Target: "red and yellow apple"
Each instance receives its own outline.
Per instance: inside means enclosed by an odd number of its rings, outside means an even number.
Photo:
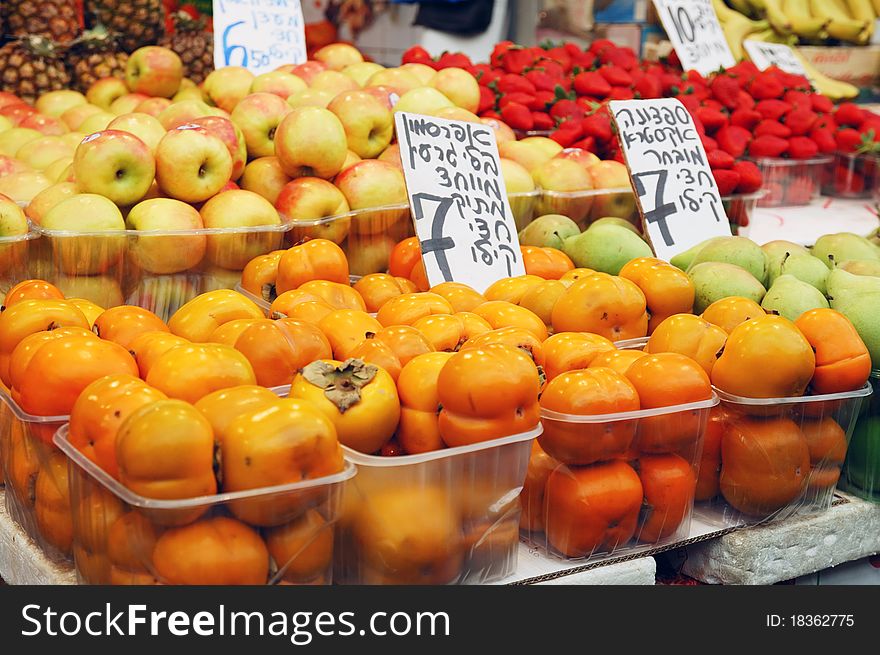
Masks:
[[[92,134],[107,129],[108,124],[116,117],[116,113],[102,112],[88,116],[80,125],[77,131],[86,134]]]
[[[143,201],[132,207],[125,220],[126,228],[143,232],[131,244],[130,253],[134,263],[147,273],[158,274],[170,274],[182,272],[195,267],[201,262],[206,250],[206,236],[202,234],[183,235],[170,233],[150,236],[150,231],[171,232],[202,229],[204,225],[200,213],[189,204],[171,198],[156,198]]]
[[[399,207],[407,204],[408,200],[404,178],[402,170],[396,166],[384,161],[368,159],[360,162],[339,174],[334,182],[346,199],[351,210],[373,210],[363,212],[352,220],[351,232],[363,234],[387,233],[393,225],[408,215],[408,207]]]
[[[265,198],[274,205],[279,194],[284,186],[291,178],[285,174],[276,156],[257,158],[248,163],[239,181],[241,188],[258,194]]]
[[[339,173],[347,155],[348,145],[343,125],[334,113],[326,109],[314,107],[301,107],[292,110],[280,123],[275,134],[276,155],[285,173],[291,177],[314,176],[329,180]]]
[[[172,49],[155,46],[144,46],[134,51],[129,57],[126,64],[125,80],[130,91],[156,97],[170,98],[178,91],[183,77],[183,66],[180,57]]]
[[[354,46],[344,43],[334,43],[325,46],[317,50],[313,56],[315,60],[326,64],[329,69],[339,71],[350,65],[364,61],[362,54]]]
[[[231,119],[241,130],[244,136],[249,158],[255,158],[275,155],[275,150],[274,138],[279,125],[283,119],[292,109],[283,98],[271,93],[252,93],[241,100],[232,112]]]
[[[39,171],[27,170],[26,171],[15,173],[0,177],[0,193],[11,198],[14,201],[23,205],[28,203],[39,193],[50,186],[53,181]]]
[[[152,183],[156,173],[156,162],[150,149],[141,139],[130,133],[117,130],[106,130],[87,136],[77,148],[74,157],[74,173],[80,190],[87,194],[101,194],[115,203],[122,206],[134,204],[143,198]]]
[[[622,191],[615,193],[601,194],[596,196],[591,210],[591,218],[596,219],[608,216],[624,218],[630,218],[636,213],[636,204],[627,167],[622,163],[615,160],[595,162],[588,170],[595,189],[621,189]]]
[[[20,127],[34,129],[45,135],[52,136],[57,136],[65,134],[69,131],[67,126],[60,118],[47,116],[40,113],[35,113],[23,118],[19,124]]]
[[[104,113],[101,107],[93,104],[84,104],[71,107],[62,114],[61,119],[70,130],[78,130],[80,126],[89,116],[100,113]]]
[[[120,260],[126,244],[126,238],[123,234],[103,236],[103,232],[119,232],[125,229],[123,217],[118,207],[106,196],[90,193],[81,193],[63,200],[50,209],[42,219],[41,227],[52,232],[62,231],[68,234],[57,234],[44,237],[50,240],[54,260],[61,272],[67,275],[93,275],[106,272]]]
[[[30,220],[37,225],[41,224],[43,218],[55,205],[68,198],[78,194],[78,189],[76,184],[71,182],[56,182],[39,193],[32,199],[25,209],[25,213]]]
[[[277,69],[283,72],[289,72],[301,78],[309,85],[316,74],[328,69],[327,65],[323,62],[314,60],[310,60],[298,65],[289,64],[282,66]]]
[[[148,114],[154,117],[158,117],[159,114],[171,105],[171,100],[164,97],[154,97],[143,101],[135,108],[135,112]]]
[[[105,111],[109,111],[112,104],[115,100],[129,93],[129,89],[123,80],[115,77],[108,77],[97,80],[87,91],[86,96],[87,101]]]
[[[162,193],[169,197],[193,203],[205,201],[213,196],[230,180],[233,164],[232,158],[226,144],[203,127],[194,125],[184,125],[166,133],[158,145],[156,153],[156,180]]]
[[[395,112],[401,111],[425,115],[432,115],[441,109],[455,106],[453,102],[438,90],[431,87],[419,87],[403,93],[394,107]]]
[[[385,67],[374,62],[359,62],[348,65],[340,71],[352,79],[361,87],[365,86],[370,77],[377,72],[384,69]]]
[[[160,140],[164,137],[166,130],[159,121],[155,117],[145,113],[134,112],[129,114],[124,114],[117,117],[108,125],[108,129],[124,131],[136,136],[147,145],[154,155]]]
[[[247,161],[247,149],[244,135],[239,127],[228,118],[212,115],[197,118],[191,121],[191,124],[201,126],[220,139],[227,147],[232,158],[233,164],[231,179],[236,180],[240,178],[244,171]]]
[[[358,84],[351,78],[335,70],[327,70],[319,73],[313,78],[309,88],[316,90],[325,90],[335,95],[344,91],[353,90],[359,88]]]
[[[66,110],[75,105],[84,104],[88,102],[87,98],[80,92],[68,89],[62,89],[43,93],[37,100],[35,104],[36,111],[49,116],[60,117]]]
[[[203,82],[203,91],[213,104],[231,113],[239,101],[248,95],[255,76],[252,72],[242,67],[229,66],[212,71]]]
[[[150,97],[140,93],[129,93],[114,100],[109,109],[110,113],[118,116],[124,114],[134,112],[139,105]]]
[[[379,86],[383,86],[397,90],[400,95],[411,90],[425,86],[425,83],[415,74],[410,70],[402,68],[388,68],[374,73],[367,81],[366,86],[372,87]]]
[[[339,93],[328,106],[328,110],[335,114],[342,124],[345,131],[349,149],[362,158],[375,158],[389,145],[394,134],[394,125],[392,112],[376,97],[362,90]]]
[[[348,234],[350,218],[341,216],[349,212],[349,205],[343,193],[331,183],[323,179],[312,177],[302,177],[288,182],[282,189],[277,198],[275,205],[284,222],[296,223],[306,223],[307,227],[293,227],[289,240],[295,243],[307,238],[321,238],[331,240],[338,244],[342,243]],[[321,221],[328,218],[337,216],[341,217],[332,221]]]
[[[271,93],[285,100],[291,95],[295,93],[300,92],[308,88],[307,84],[304,80],[293,74],[281,71],[273,71],[256,76],[250,88],[250,94],[261,93]]]
[[[451,67],[437,71],[428,84],[442,93],[457,106],[472,112],[476,112],[479,106],[480,96],[479,84],[472,74],[461,68]]]
[[[291,95],[287,99],[287,103],[293,108],[307,106],[326,108],[335,96],[333,92],[322,89],[312,89],[310,88]]]
[[[281,220],[277,211],[268,200],[256,193],[245,190],[232,190],[214,196],[203,205],[200,212],[206,228],[265,228],[238,231],[229,235],[208,235],[207,242],[208,260],[215,265],[228,270],[241,270],[253,258],[279,248],[283,237],[283,232],[277,228],[281,225]]]
[[[19,149],[29,142],[40,138],[44,135],[34,129],[15,127],[7,130],[0,132],[0,154],[10,157],[15,157]]]

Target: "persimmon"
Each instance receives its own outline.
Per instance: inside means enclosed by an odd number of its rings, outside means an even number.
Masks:
[[[694,285],[685,272],[660,259],[649,257],[631,259],[620,271],[619,276],[630,280],[638,286],[645,296],[649,318],[648,333],[653,333],[657,326],[667,318],[676,314],[688,313],[692,311],[695,293]]]
[[[621,374],[625,374],[633,362],[649,355],[643,351],[635,349],[614,349],[600,352],[593,359],[588,366],[588,368],[593,368],[597,367],[610,368]]]
[[[275,285],[277,294],[301,287],[304,283],[314,280],[325,280],[347,285],[349,281],[349,268],[345,253],[335,242],[325,239],[311,239],[288,249],[279,260]]]
[[[418,237],[410,237],[397,243],[392,250],[389,260],[389,274],[395,277],[401,277],[409,279],[413,269],[417,262],[421,261],[421,246]]]
[[[815,420],[804,420],[799,424],[809,448],[811,469],[808,483],[811,488],[821,489],[836,486],[846,454],[848,444],[845,431],[831,416]]]
[[[390,299],[405,293],[413,293],[417,291],[415,285],[409,280],[403,277],[397,277],[384,273],[372,273],[362,277],[353,285],[353,289],[358,292],[363,299],[368,312],[377,312],[382,305]]]
[[[333,356],[340,360],[348,359],[355,348],[369,335],[379,332],[383,326],[379,321],[365,312],[357,310],[336,310],[329,313],[318,322],[318,326],[327,338],[331,346]]]
[[[685,518],[689,513],[694,500],[696,484],[696,477],[690,464],[687,460],[675,454],[641,456],[638,461],[637,471],[642,484],[644,497],[641,520],[636,537],[639,542],[655,544],[676,534]]]
[[[177,346],[189,343],[185,338],[166,332],[149,332],[141,334],[131,342],[129,349],[134,355],[139,369],[140,377],[145,379],[155,361],[169,350]],[[239,319],[243,320],[256,320],[254,319]]]
[[[13,421],[8,440],[4,440],[5,450],[3,463],[6,474],[7,493],[14,493],[17,503],[23,508],[33,508],[36,496],[35,488],[42,461],[48,456],[49,446],[40,440],[32,438],[27,430],[18,421]]]
[[[721,456],[720,490],[726,501],[733,507],[743,513],[763,517],[768,517],[794,501],[804,490],[810,470],[810,455],[808,443],[804,435],[794,422],[786,418],[775,418],[765,419],[739,415],[728,420],[722,437]]]
[[[84,314],[91,326],[93,326],[96,319],[106,310],[102,307],[87,299],[83,298],[69,298],[68,301],[79,309]]]
[[[6,309],[17,303],[25,300],[46,299],[56,299],[63,300],[65,297],[61,290],[50,283],[40,279],[29,279],[18,283],[12,286],[6,294],[3,301],[2,310]]]
[[[429,290],[431,286],[427,276],[426,266],[425,268],[424,260],[420,258],[414,265],[410,274],[409,278],[419,292],[425,292]]]
[[[524,293],[517,304],[535,314],[548,326],[552,325],[552,311],[557,301],[571,284],[567,281],[555,280],[545,280],[543,283],[533,286]]]
[[[246,384],[257,384],[253,368],[245,356],[234,348],[219,344],[201,343],[178,346],[167,351],[155,361],[146,378],[147,383],[166,394],[170,398],[175,398],[193,403],[215,390]]]
[[[486,297],[467,285],[457,282],[443,282],[432,287],[430,291],[445,298],[450,304],[455,312],[472,312],[474,308],[487,301]]]
[[[644,294],[634,283],[627,279],[600,273],[596,273],[576,280],[559,298],[552,311],[552,326],[556,332],[571,331],[581,331],[595,333],[614,341],[642,337],[647,334],[648,319]]]
[[[255,385],[241,385],[215,391],[202,397],[194,405],[210,423],[213,432],[215,443],[221,444],[231,422],[240,415],[275,404],[280,399],[276,394],[264,387]]]
[[[495,329],[514,327],[522,328],[531,332],[541,341],[545,340],[548,335],[547,328],[542,319],[527,309],[506,301],[488,301],[475,308],[474,313],[483,318]]]
[[[366,304],[358,292],[347,284],[328,280],[312,280],[301,285],[298,290],[316,296],[331,306],[338,309],[352,309],[366,311]]]
[[[314,325],[288,318],[276,320],[264,319],[245,327],[234,343],[234,348],[245,356],[252,366],[258,385],[272,387],[290,384],[299,370],[314,360],[330,358],[332,354],[330,343],[318,327]]]
[[[265,539],[268,550],[278,570],[278,574],[283,581],[295,584],[312,584],[329,582],[326,578],[329,569],[332,565],[334,534],[334,525],[329,522],[315,509],[309,509],[302,515],[286,524],[265,530]]]
[[[94,331],[100,338],[115,342],[128,349],[131,343],[136,337],[145,332],[169,332],[168,326],[157,315],[150,311],[136,306],[124,305],[108,309],[97,318],[94,324]]]
[[[543,346],[541,341],[532,331],[519,327],[507,327],[489,331],[466,341],[460,348],[461,351],[482,348],[490,344],[502,344],[515,347],[522,350],[531,357],[537,366],[543,366],[545,360]]]
[[[645,352],[652,353],[674,352],[688,356],[698,362],[709,376],[714,365],[721,353],[728,335],[724,330],[693,314],[674,314],[656,325],[645,347]]]
[[[397,389],[401,407],[399,422],[396,433],[397,440],[404,452],[408,454],[416,454],[438,450],[445,446],[439,431],[439,422],[440,404],[438,390],[438,382],[440,371],[452,356],[452,352],[432,352],[415,356],[403,367],[397,379]]]
[[[639,410],[639,397],[636,388],[622,375],[608,368],[591,368],[560,373],[548,383],[541,397],[543,433],[539,438],[540,446],[551,456],[564,464],[582,465],[626,457],[635,436],[637,422],[633,419],[590,421],[578,421],[577,417],[633,412]]]
[[[574,282],[584,277],[592,275],[597,272],[592,269],[580,267],[569,270],[560,277],[560,280]]]
[[[217,328],[225,323],[238,319],[260,319],[265,318],[263,310],[242,294],[228,289],[219,289],[198,295],[178,309],[168,321],[168,327],[172,333],[194,343],[206,342]]]
[[[810,382],[810,389],[815,394],[827,394],[854,390],[863,387],[867,381],[871,371],[871,358],[868,350],[856,329],[846,316],[832,309],[820,308],[804,312],[794,323],[810,344],[815,353],[816,367]]]
[[[110,528],[125,512],[122,501],[99,483],[90,481],[80,488],[77,499],[71,506],[73,523],[75,527],[76,537],[75,551],[80,550],[91,556],[92,564],[105,570],[109,568],[109,561],[100,562],[101,557],[106,559],[107,539]]]
[[[721,405],[717,405],[710,410],[704,434],[703,445],[697,469],[697,479],[695,495],[695,500],[704,501],[713,499],[720,491],[719,484],[721,465],[721,443],[726,423],[728,419],[727,413]]]
[[[775,315],[767,315],[741,323],[730,332],[723,352],[712,369],[711,380],[716,387],[727,393],[752,398],[777,398],[803,395],[814,374],[816,357],[810,344],[794,323],[783,317]]]
[[[500,279],[488,287],[483,295],[487,301],[503,301],[515,304],[519,303],[523,295],[530,289],[541,284],[545,279],[535,275],[527,275],[518,276]]]
[[[553,548],[568,557],[588,557],[597,552],[612,552],[632,539],[637,529],[639,514],[643,500],[643,488],[637,472],[624,461],[616,460],[578,467],[557,466],[548,476],[544,496],[544,523],[547,540]]]
[[[58,450],[48,454],[48,459],[41,467],[36,477],[35,490],[34,517],[41,537],[62,554],[70,553],[73,537],[73,526],[71,518],[71,502],[68,484],[68,474],[67,457]]]
[[[234,346],[237,339],[248,327],[265,319],[238,319],[225,323],[212,332],[206,343],[215,343],[230,346]]]
[[[369,364],[373,364],[381,368],[386,371],[396,384],[402,369],[402,365],[399,358],[389,346],[383,342],[368,337],[352,350],[349,354],[350,358],[357,359]]]
[[[385,343],[399,359],[401,366],[405,366],[413,357],[434,351],[434,347],[418,329],[407,325],[396,325],[382,328],[373,334],[371,338]]]
[[[613,343],[604,337],[593,334],[581,332],[561,332],[551,336],[543,342],[544,357],[544,371],[548,382],[564,372],[587,368],[600,353],[613,352],[615,348]]]
[[[532,444],[527,471],[520,497],[521,507],[520,528],[529,532],[542,532],[544,528],[544,500],[546,481],[550,474],[556,467],[558,463],[542,449],[537,439]]]
[[[264,301],[270,302],[277,296],[275,284],[281,257],[285,254],[286,250],[277,250],[266,254],[257,256],[249,261],[243,270],[241,276],[241,288]]]
[[[152,553],[161,530],[137,511],[131,511],[119,517],[111,526],[107,534],[107,555],[110,565],[110,584],[156,584],[155,578],[148,572],[152,565]]]
[[[428,292],[404,294],[392,299],[383,305],[376,317],[382,326],[403,325],[412,325],[417,320],[426,316],[437,314],[451,314],[455,313],[452,306],[444,297]]]
[[[557,280],[565,274],[575,268],[570,258],[563,252],[555,248],[530,246],[520,246],[524,266],[527,274],[537,276],[549,280]]]
[[[756,318],[763,317],[766,313],[760,305],[751,299],[737,296],[732,296],[715,301],[704,310],[701,317],[707,321],[722,328],[729,334],[735,327],[744,322]]]
[[[9,387],[16,391],[22,384],[28,366],[33,356],[45,343],[70,336],[97,337],[93,332],[81,327],[65,327],[46,331],[33,333],[22,339],[13,351],[9,359]]]
[[[437,314],[424,317],[419,319],[413,323],[413,327],[419,330],[436,351],[456,352],[467,341],[492,330],[492,328],[486,320],[481,317],[469,312],[460,312],[453,314]]]
[[[438,377],[438,397],[442,407],[439,418],[440,436],[448,447],[462,446],[521,433],[533,429],[538,423],[540,414],[538,400],[540,382],[537,368],[532,358],[519,349],[506,345],[492,344],[485,347],[455,353],[444,366]]]

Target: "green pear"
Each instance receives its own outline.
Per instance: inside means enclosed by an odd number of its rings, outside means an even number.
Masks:
[[[810,254],[808,249],[800,245],[790,241],[782,240],[775,240],[766,243],[761,246],[767,256],[770,263],[774,261],[782,258],[786,255],[801,254]]]
[[[867,239],[854,233],[844,232],[840,233],[823,235],[816,242],[812,249],[811,254],[821,260],[829,268],[833,268],[836,263],[848,260],[880,260],[880,248]]]
[[[695,290],[695,300],[693,310],[695,314],[701,314],[712,302],[731,296],[739,296],[748,298],[760,303],[766,292],[762,284],[748,271],[741,267],[733,264],[717,262],[705,262],[691,266],[688,270],[688,275],[693,283]]]
[[[521,245],[529,246],[562,248],[562,244],[566,238],[580,234],[580,228],[574,221],[567,217],[559,214],[547,214],[537,218],[527,225],[519,234],[519,241]]]
[[[837,264],[837,268],[844,270],[855,275],[870,276],[880,277],[880,261],[876,260],[847,260]]]
[[[762,308],[769,313],[775,313],[793,321],[797,320],[805,311],[818,308],[828,308],[829,304],[824,295],[815,287],[791,275],[784,274],[778,277],[767,291],[761,303]]]
[[[699,251],[692,262],[690,267],[706,262],[716,262],[734,264],[748,271],[758,281],[763,285],[767,278],[767,256],[761,247],[746,237],[733,236],[729,237],[721,237],[709,244]]]
[[[688,249],[674,256],[670,259],[670,263],[683,271],[687,271],[694,259],[701,250],[708,245],[725,237],[713,237],[703,241]]]
[[[829,271],[822,262],[808,254],[795,253],[772,262],[768,270],[768,279],[771,287],[779,277],[787,275],[792,276],[814,287],[824,294],[826,289],[825,282]]]
[[[831,308],[843,313],[853,324],[869,350],[874,368],[880,368],[880,317],[880,277],[855,275],[840,268],[831,270],[826,281],[827,293]]]
[[[600,225],[609,224],[617,225],[628,229],[641,236],[640,230],[631,222],[623,218],[612,216],[598,218],[590,224],[589,228]]]
[[[617,275],[625,264],[631,260],[641,257],[652,257],[653,253],[649,245],[633,232],[623,227],[611,224],[604,224],[591,227],[581,234],[567,238],[564,242],[562,249],[572,260],[577,267],[583,267],[610,274]]]

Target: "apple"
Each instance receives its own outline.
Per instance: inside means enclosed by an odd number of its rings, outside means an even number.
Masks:
[[[313,176],[328,179],[339,173],[347,155],[348,146],[344,127],[335,114],[326,109],[314,107],[302,107],[294,109],[286,115],[278,127],[275,135],[276,155],[285,173],[290,177]]]
[[[81,191],[87,194],[101,194],[119,205],[131,205],[142,199],[152,183],[156,172],[156,162],[150,149],[141,139],[130,133],[119,130],[105,130],[86,137],[76,150],[74,157],[74,173]]]
[[[431,80],[433,79],[437,71],[433,68],[425,64],[417,63],[407,63],[400,66],[401,69],[410,73],[417,77],[422,85],[430,85]]]
[[[376,86],[369,86],[364,88],[363,91],[372,95],[379,99],[385,107],[391,110],[398,101],[400,97],[400,94],[397,90],[387,86],[381,85]]]
[[[588,170],[594,164],[600,161],[599,157],[593,153],[584,149],[569,147],[562,150],[553,157],[563,159],[569,159],[579,164]]]
[[[59,118],[47,116],[39,113],[35,113],[24,118],[19,124],[19,126],[36,130],[47,136],[58,136],[66,133],[69,131],[66,125]]]
[[[378,159],[392,164],[402,169],[402,163],[400,155],[400,148],[398,143],[392,143],[379,155]]]
[[[515,161],[530,171],[552,158],[553,155],[547,154],[541,147],[534,143],[527,143],[524,141],[507,141],[498,143],[499,153],[501,157]]]
[[[0,108],[0,116],[7,118],[16,126],[20,124],[20,122],[30,115],[38,113],[32,106],[22,103],[18,104],[10,104]]]
[[[313,78],[309,88],[316,90],[325,90],[335,95],[344,91],[357,89],[359,86],[354,80],[338,71],[332,70],[327,70],[319,73]]]
[[[44,235],[51,243],[55,262],[65,275],[92,275],[104,273],[119,262],[126,245],[125,234],[101,236],[103,232],[123,232],[125,227],[121,211],[108,197],[91,193],[81,193],[61,201],[49,210],[42,219],[41,228],[50,231],[58,231],[77,234]]]
[[[244,135],[239,127],[228,118],[217,116],[204,116],[192,120],[191,124],[203,127],[210,133],[218,137],[227,147],[232,158],[233,164],[231,179],[236,180],[240,178],[244,171],[247,163],[247,149]]]
[[[202,202],[213,196],[229,181],[232,171],[233,161],[226,144],[203,127],[192,125],[184,125],[166,133],[160,142],[156,152],[156,180],[162,193],[172,198],[189,202]]]
[[[43,170],[44,175],[51,180],[58,182],[69,181],[65,179],[69,168],[72,169],[73,157],[63,157],[53,162]]]
[[[116,114],[105,112],[101,112],[88,117],[79,125],[78,132],[89,134],[95,133],[106,129],[109,124],[116,116]]]
[[[36,170],[43,170],[59,159],[72,157],[76,149],[57,136],[46,136],[26,143],[16,154],[16,158]]]
[[[385,272],[388,268],[391,253],[396,243],[395,239],[383,234],[352,234],[349,238],[345,249],[349,265],[350,274],[362,276],[368,274]]]
[[[248,95],[255,76],[252,72],[242,67],[229,66],[212,71],[203,82],[203,91],[211,102],[228,112],[232,111],[241,99]]]
[[[250,93],[271,93],[285,100],[292,94],[305,90],[309,87],[306,82],[294,74],[280,71],[273,71],[256,76],[250,88]]]
[[[502,157],[500,161],[501,174],[504,181],[508,199],[517,229],[522,230],[534,216],[534,208],[536,204],[535,182],[527,169],[516,161]]]
[[[7,117],[4,116],[0,116],[0,132],[5,131],[14,127],[14,123]]]
[[[475,123],[481,123],[479,117],[475,114],[467,110],[457,106],[453,107],[445,107],[435,112],[433,116],[450,120],[456,120]]]
[[[186,101],[176,102],[161,112],[157,118],[166,130],[171,130],[185,124],[190,123],[195,119],[200,117],[212,115],[214,109],[201,100],[184,100]]]
[[[172,103],[180,102],[190,100],[204,101],[207,99],[201,87],[185,87],[181,86],[181,88],[172,98]]]
[[[342,243],[349,234],[350,217],[342,216],[350,211],[345,195],[333,184],[323,179],[312,177],[302,177],[288,182],[282,189],[276,201],[275,206],[284,222],[306,222],[309,227],[294,227],[290,234],[290,240],[295,243],[307,238],[321,238],[331,240],[338,244]],[[332,221],[320,221],[329,217],[340,217]]]
[[[425,86],[421,79],[411,71],[403,68],[389,68],[375,73],[367,80],[366,86],[372,87],[379,86],[383,86],[395,89],[401,94]]]
[[[5,155],[0,155],[0,177],[29,170],[29,167],[15,158]]]
[[[27,218],[22,210],[14,200],[6,195],[0,194],[0,238],[7,238],[27,234],[28,230]]]
[[[361,87],[365,86],[370,77],[377,72],[386,68],[374,62],[365,62],[365,61],[348,65],[340,71],[352,79]]]
[[[167,198],[156,198],[143,201],[132,207],[125,220],[126,228],[145,233],[140,235],[132,242],[130,253],[135,264],[147,273],[158,274],[170,274],[182,272],[197,266],[205,255],[207,241],[205,234],[181,235],[172,232],[187,230],[201,230],[204,226],[201,215],[194,207],[178,200]],[[148,237],[147,232],[169,232],[167,233]]]
[[[198,88],[199,86],[192,78],[182,77],[180,85],[180,90],[184,90],[194,88]]]
[[[30,170],[14,173],[0,177],[0,193],[9,197],[18,203],[25,205],[31,201],[36,195],[51,185],[52,181],[41,172]]]
[[[225,269],[217,266],[204,267],[201,273],[200,286],[201,293],[206,293],[210,291],[222,289],[233,289],[241,282],[241,271]]]
[[[129,93],[129,89],[123,80],[115,77],[108,77],[97,80],[86,92],[86,98],[89,103],[109,112],[110,107],[115,100]]]
[[[114,100],[110,107],[110,113],[117,115],[120,115],[134,112],[138,105],[150,98],[144,94],[134,93],[129,93]]]
[[[339,71],[350,65],[364,61],[362,54],[353,46],[345,43],[334,43],[325,46],[317,50],[313,56],[316,61],[323,62],[330,70]]]
[[[285,116],[293,110],[283,98],[271,93],[252,93],[241,100],[232,112],[231,119],[241,130],[244,136],[249,157],[254,158],[275,155],[274,137],[279,125]]]
[[[293,108],[308,106],[326,108],[335,96],[333,92],[322,89],[306,89],[306,90],[293,94],[287,98],[287,103]]]
[[[75,176],[74,167],[72,159],[67,168],[62,172],[59,175],[56,179],[56,181],[66,181],[75,182]]]
[[[274,228],[281,225],[281,220],[277,211],[270,202],[258,194],[247,190],[232,190],[217,195],[207,201],[201,209],[201,215],[206,228],[252,228],[263,227],[271,229],[238,231],[231,235],[208,235],[207,251],[209,261],[219,267],[231,270],[242,270],[249,261],[255,257],[278,249],[283,239],[283,231]]]
[[[84,276],[80,275],[70,276],[62,274],[60,275],[53,275],[50,281],[68,298],[82,298],[105,308],[115,307],[125,303],[119,282],[113,277],[105,275]]]
[[[87,98],[80,92],[67,89],[46,92],[37,99],[35,106],[37,112],[54,117],[60,117],[66,110],[75,105],[84,104],[88,102]]]
[[[0,154],[10,157],[15,157],[19,149],[26,144],[43,136],[40,132],[27,128],[15,127],[0,133]]]
[[[62,114],[61,119],[70,130],[78,130],[85,119],[95,114],[104,113],[103,109],[93,104],[85,104],[83,105],[77,105],[67,110]]]
[[[113,129],[127,132],[136,136],[143,141],[154,155],[159,142],[167,131],[155,117],[148,114],[135,112],[121,115],[116,118],[108,124],[108,129]]]
[[[135,112],[140,113],[148,114],[154,117],[158,117],[161,112],[168,108],[173,103],[170,99],[162,97],[153,97],[143,101],[135,108]]]
[[[170,98],[178,91],[183,77],[183,65],[179,56],[172,49],[156,46],[144,46],[130,54],[126,64],[125,80],[130,91],[156,97]]]
[[[285,174],[276,156],[255,159],[247,164],[239,182],[243,189],[257,193],[274,205],[279,194],[284,186],[291,178]]]
[[[9,92],[4,91],[0,91],[0,107],[10,104],[18,104],[24,102],[21,98]]]
[[[516,136],[514,132],[506,123],[495,118],[480,117],[480,121],[492,128],[495,132],[496,141],[499,145],[503,142],[516,140]]]
[[[566,159],[551,158],[531,171],[534,181],[542,190],[536,209],[538,215],[551,214],[561,214],[569,217],[583,228],[593,203],[593,196],[577,193],[593,189],[592,177],[579,163]]]
[[[349,148],[361,158],[375,158],[389,145],[394,134],[393,114],[380,100],[367,92],[358,90],[339,93],[326,108],[338,117],[344,128]]]
[[[538,148],[549,158],[558,155],[564,148],[557,142],[547,137],[537,136],[533,136],[531,137],[527,137],[521,140],[522,143],[533,145]]]
[[[596,196],[591,211],[591,218],[596,219],[607,216],[629,219],[636,213],[635,197],[633,193],[628,169],[624,164],[615,160],[599,161],[588,168],[595,189],[621,189],[618,193],[601,194]]]
[[[345,160],[340,171],[341,172],[352,166],[362,160],[357,154],[348,149]]]
[[[339,174],[335,179],[335,184],[343,194],[352,210],[368,210],[353,218],[351,228],[352,233],[368,234],[386,233],[400,220],[408,215],[408,207],[398,207],[409,203],[402,169],[385,161],[368,159],[358,163]]]
[[[79,146],[82,141],[88,134],[76,131],[71,131],[59,137],[62,141],[75,148]]]
[[[26,217],[16,202],[7,196],[0,194],[0,273],[4,278],[4,282],[18,281],[27,277],[29,241],[25,237],[28,232],[28,225]]]
[[[130,291],[124,303],[148,309],[160,317],[163,321],[167,321],[180,307],[200,293],[199,285],[203,280],[204,273],[200,272],[199,277],[189,274],[161,275],[145,275],[140,278],[136,287]],[[204,292],[214,289],[204,288]],[[232,288],[232,286],[219,288]]]
[[[441,109],[448,107],[454,107],[454,103],[439,91],[431,87],[418,87],[403,94],[393,108],[395,112],[400,111],[426,115],[432,115]]]
[[[62,201],[77,194],[78,190],[77,185],[71,182],[57,182],[48,187],[36,195],[27,206],[25,212],[28,218],[36,224],[40,224],[43,218],[49,210]]]
[[[472,74],[462,68],[450,67],[437,71],[428,84],[442,93],[457,106],[472,112],[476,112],[479,106],[480,96],[479,84]]]

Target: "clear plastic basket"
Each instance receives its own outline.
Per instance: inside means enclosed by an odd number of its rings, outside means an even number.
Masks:
[[[532,442],[542,432],[539,426],[531,431],[481,443],[416,455],[381,457],[364,454],[345,448],[346,458],[358,466],[358,475],[346,484],[344,507],[337,534],[335,581],[344,584],[458,584],[491,582],[512,574],[516,570],[520,511],[519,496],[525,476]]]
[[[753,214],[758,205],[759,201],[766,193],[763,189],[757,192],[749,194],[738,194],[722,197],[722,203],[730,224],[732,234],[742,236],[747,236],[750,230],[751,222]]]
[[[249,584],[331,584],[333,580],[333,545],[344,483],[356,475],[356,467],[347,462],[343,472],[299,483],[179,500],[155,500],[133,493],[81,454],[67,439],[67,424],[57,431],[53,441],[69,459],[70,490],[73,524],[73,545],[78,581],[89,584],[188,584]],[[270,525],[249,525],[236,517],[249,503],[272,508]],[[268,557],[264,579],[255,580],[255,574],[262,571],[260,563]],[[213,543],[200,540],[213,534]]]
[[[614,188],[567,192],[561,192],[542,189],[526,193],[509,195],[511,206],[519,231],[537,217],[548,214],[560,214],[568,217],[578,224],[582,231],[594,221],[604,217],[618,217],[638,223],[638,212],[632,187]]]
[[[763,188],[766,193],[758,202],[758,207],[799,206],[808,204],[820,195],[826,165],[832,160],[832,156],[824,155],[813,158],[799,160],[783,158],[757,158],[751,159],[761,171],[763,178]]]
[[[863,154],[838,152],[834,154],[832,161],[826,166],[822,189],[822,193],[831,197],[860,199],[865,198],[871,198],[880,187],[880,154]]]
[[[841,477],[840,487],[851,494],[876,503],[880,503],[880,370],[873,370],[869,381],[875,392],[870,399],[863,404],[855,425],[847,453],[847,457]]]
[[[0,293],[3,297],[15,284],[30,277],[29,271],[31,250],[39,236],[36,232],[30,230],[27,234],[9,237],[0,237]]]

